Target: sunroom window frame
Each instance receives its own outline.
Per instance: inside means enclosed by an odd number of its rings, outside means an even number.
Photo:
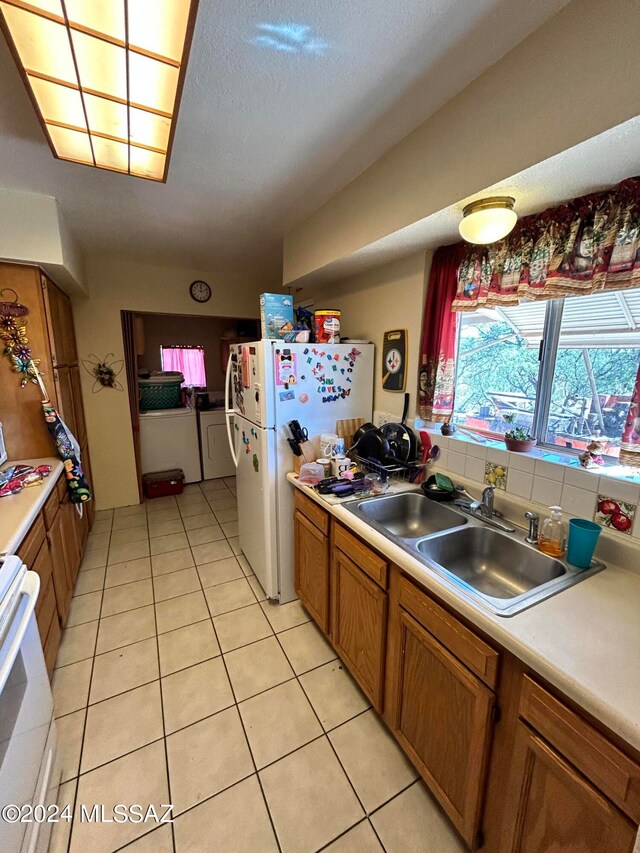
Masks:
[[[535,438],[537,448],[557,454],[576,457],[583,452],[580,448],[573,448],[550,443],[547,438],[554,378],[562,326],[565,298],[545,300],[545,314],[541,339],[539,346],[539,362],[533,419],[531,428],[532,438]],[[501,440],[503,436],[492,431],[466,428],[471,432],[492,440]],[[459,317],[456,365],[459,364],[461,337],[460,330],[462,313]],[[603,455],[604,460],[612,464],[618,464],[617,456]],[[456,387],[458,378],[456,374]]]

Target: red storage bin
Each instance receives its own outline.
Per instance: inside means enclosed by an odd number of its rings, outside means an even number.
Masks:
[[[180,469],[169,470],[144,474],[142,478],[143,489],[146,499],[152,499],[172,495],[182,494],[184,486],[184,472]]]

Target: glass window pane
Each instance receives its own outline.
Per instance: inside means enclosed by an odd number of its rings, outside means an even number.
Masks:
[[[130,151],[130,173],[137,176],[158,180],[162,180],[164,172],[166,159],[166,155],[131,146]]]
[[[640,356],[640,289],[567,298],[564,303],[559,343],[554,372],[550,409],[546,432],[546,443],[582,451],[594,438],[603,444],[603,454],[615,457],[619,455],[620,441],[637,373]]]
[[[66,10],[69,21],[91,30],[107,35],[125,42],[125,26],[124,3],[111,0],[66,0]]]
[[[124,143],[117,142],[92,135],[92,142],[97,166],[115,169],[119,171],[128,171],[128,146]]]
[[[93,160],[89,138],[87,134],[82,132],[62,128],[52,125],[47,125],[47,128],[58,156],[64,159],[75,160],[93,165]]]
[[[181,61],[190,4],[189,0],[156,0],[152,5],[146,0],[128,0],[129,40],[131,44],[148,51],[177,61]]]
[[[67,82],[78,84],[66,27],[62,25],[5,3],[0,3],[6,21],[22,63],[26,70],[40,73]]]
[[[168,145],[171,123],[167,118],[131,107],[130,112],[130,135],[131,141],[146,145],[166,151]]]
[[[111,44],[102,40],[76,31],[72,31],[72,36],[80,80],[80,84],[83,88],[114,96],[126,101],[127,95],[127,80],[126,57],[125,49]]]
[[[529,432],[532,428],[536,404],[539,364],[538,357],[544,324],[546,304],[539,303],[524,303],[510,308],[484,309],[461,315],[456,380],[455,404],[453,422],[469,430],[502,436],[506,431],[519,427]]]
[[[128,129],[127,118],[127,106],[99,97],[85,94],[84,96],[90,131],[111,135],[126,141]]]
[[[164,63],[130,52],[129,57],[129,94],[131,102],[163,112],[172,114],[174,108],[178,77],[179,73],[177,69]]]
[[[81,97],[79,91],[71,88],[30,76],[29,81],[45,121],[56,121],[86,129],[86,122]]]

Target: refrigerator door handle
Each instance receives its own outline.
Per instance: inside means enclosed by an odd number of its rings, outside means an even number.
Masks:
[[[230,391],[232,364],[231,354],[229,354],[226,371],[225,382],[225,417],[227,433],[231,454],[236,470],[238,466],[238,459],[235,451],[231,421],[231,416],[235,414],[234,409],[229,407]]]

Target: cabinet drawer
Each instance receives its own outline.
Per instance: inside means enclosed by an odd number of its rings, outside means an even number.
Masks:
[[[26,565],[28,569],[32,569],[38,554],[45,539],[46,531],[42,513],[40,513],[34,522],[17,551],[17,554]]]
[[[42,643],[44,644],[48,633],[52,617],[54,615],[57,622],[57,612],[55,594],[53,583],[51,577],[46,585],[42,584],[36,607],[36,619]]]
[[[52,525],[59,508],[59,500],[57,487],[55,487],[45,503],[43,509],[44,522],[47,530],[49,530]]]
[[[312,500],[296,489],[295,496],[295,507],[324,534],[328,534],[329,526],[329,514]]]
[[[387,589],[388,581],[388,563],[342,526],[335,524],[333,544],[345,554],[383,589]]]
[[[400,584],[400,605],[408,611],[434,636],[462,662],[491,688],[496,687],[499,656],[498,652],[486,643],[407,579],[402,576]]]
[[[640,821],[640,766],[629,758],[588,723],[527,676],[524,676],[520,699],[519,714],[604,794],[635,822]]]

